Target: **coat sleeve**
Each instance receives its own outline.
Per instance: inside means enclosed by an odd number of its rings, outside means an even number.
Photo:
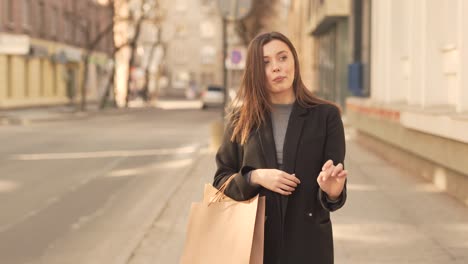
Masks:
[[[243,147],[239,144],[230,140],[233,130],[232,126],[229,123],[226,127],[222,142],[216,154],[216,159],[217,169],[215,173],[213,185],[214,186],[219,189],[222,185],[230,176],[234,174],[234,179],[230,182],[225,191],[225,194],[234,200],[241,201],[247,200],[259,193],[260,186],[251,185],[244,176],[249,172],[256,168],[246,166],[242,167],[243,153]]]
[[[326,126],[326,132],[327,130],[326,139],[324,153],[325,162],[330,159],[333,160],[334,164],[342,163],[344,167],[345,149],[345,142],[344,129],[339,109],[336,107],[330,105],[327,113]],[[329,202],[327,199],[327,194],[319,188],[318,198],[322,206],[325,210],[332,211],[338,210],[340,208],[345,204],[347,196],[347,192],[346,181],[343,190],[337,201],[333,202]]]

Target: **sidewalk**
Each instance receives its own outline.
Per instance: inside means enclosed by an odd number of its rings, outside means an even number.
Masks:
[[[349,171],[348,188],[348,200],[346,206],[333,214],[335,246],[335,264],[384,264],[397,263],[426,264],[457,264],[468,263],[468,208],[445,193],[439,191],[433,186],[379,158],[371,152],[361,147],[354,137],[352,128],[347,128],[347,151],[346,166]],[[175,194],[174,199],[170,200],[129,260],[128,264],[165,263],[178,263],[182,249],[187,218],[191,202],[200,201],[204,184],[212,180],[215,167],[213,152],[207,152],[200,156],[196,166],[188,179]]]
[[[204,184],[212,182],[215,169],[214,154],[213,150],[203,149],[194,166],[186,180],[173,195],[173,199],[168,201],[166,207],[162,210],[150,229],[146,234],[136,250],[130,258],[127,263],[132,264],[178,263],[182,251],[184,240],[188,214],[192,202],[202,200]]]
[[[0,109],[0,125],[25,125],[30,123],[54,121],[62,121],[74,119],[81,119],[100,114],[106,114],[122,112],[122,109],[112,108],[106,108],[102,110],[98,109],[98,104],[88,104],[84,112],[79,110],[79,105],[74,106],[72,105],[45,106],[39,107],[33,107],[14,109]]]
[[[433,186],[416,175],[412,175],[380,158],[368,150],[359,145],[359,141],[355,140],[352,128],[347,130],[347,151],[346,166],[349,171],[348,190],[348,199],[345,207],[333,214],[336,263],[356,264],[395,263],[428,264],[457,264],[468,263],[468,207]]]
[[[79,110],[79,105],[75,106],[69,105],[34,107],[15,109],[0,109],[0,126],[5,125],[26,125],[32,123],[58,121],[62,121],[84,119],[98,115],[115,114],[122,114],[127,113],[130,111],[136,111],[153,107],[165,110],[194,109],[202,109],[202,102],[199,100],[189,100],[166,98],[162,98],[146,104],[141,101],[131,101],[128,108],[110,108],[98,109],[98,104],[88,104],[85,111]]]

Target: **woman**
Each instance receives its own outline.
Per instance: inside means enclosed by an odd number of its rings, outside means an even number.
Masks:
[[[329,212],[342,208],[346,199],[346,183],[347,171],[343,170],[345,151],[344,131],[339,109],[331,103],[313,96],[306,88],[301,79],[298,58],[292,43],[282,34],[274,32],[259,35],[251,42],[248,49],[245,72],[237,100],[237,108],[232,108],[224,139],[216,155],[217,169],[214,179],[214,186],[219,188],[231,175],[236,174],[224,193],[235,200],[247,200],[259,194],[266,197],[264,260],[264,264],[300,264],[304,263],[333,264],[333,247],[332,230]]]

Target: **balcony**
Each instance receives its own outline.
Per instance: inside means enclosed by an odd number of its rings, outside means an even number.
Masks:
[[[314,36],[323,34],[323,33],[328,31],[338,20],[349,16],[351,12],[351,0],[326,0],[321,2],[312,12],[309,25],[309,32]]]

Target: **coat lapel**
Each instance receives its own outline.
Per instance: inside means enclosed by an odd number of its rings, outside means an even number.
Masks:
[[[298,148],[299,143],[301,138],[302,130],[306,114],[307,114],[307,109],[303,108],[296,102],[295,102],[290,116],[286,133],[284,142],[283,151],[283,170],[288,173],[291,174],[295,173],[296,161],[296,156]],[[288,196],[281,196],[281,205],[283,221],[286,214],[288,203]]]
[[[283,151],[283,170],[288,173],[294,173],[296,164],[296,156],[299,142],[300,142],[302,132],[302,128],[304,123],[305,117],[307,113],[307,109],[301,107],[298,103],[294,103],[292,111],[289,120],[284,142]]]
[[[265,118],[265,123],[260,127],[259,132],[259,140],[264,160],[264,164],[265,164],[267,168],[278,168],[275,143],[273,133],[271,117],[268,113]]]
[[[289,120],[284,142],[283,153],[283,170],[288,173],[295,173],[296,157],[298,146],[300,140],[305,117],[307,113],[307,109],[303,108],[296,102],[293,107]],[[263,154],[265,164],[267,168],[278,168],[275,143],[273,133],[272,122],[270,114],[267,114],[265,124],[261,126],[259,133],[259,140]],[[284,220],[286,213],[288,201],[288,196],[282,196],[278,194],[280,211],[282,218],[282,225],[284,224]]]

